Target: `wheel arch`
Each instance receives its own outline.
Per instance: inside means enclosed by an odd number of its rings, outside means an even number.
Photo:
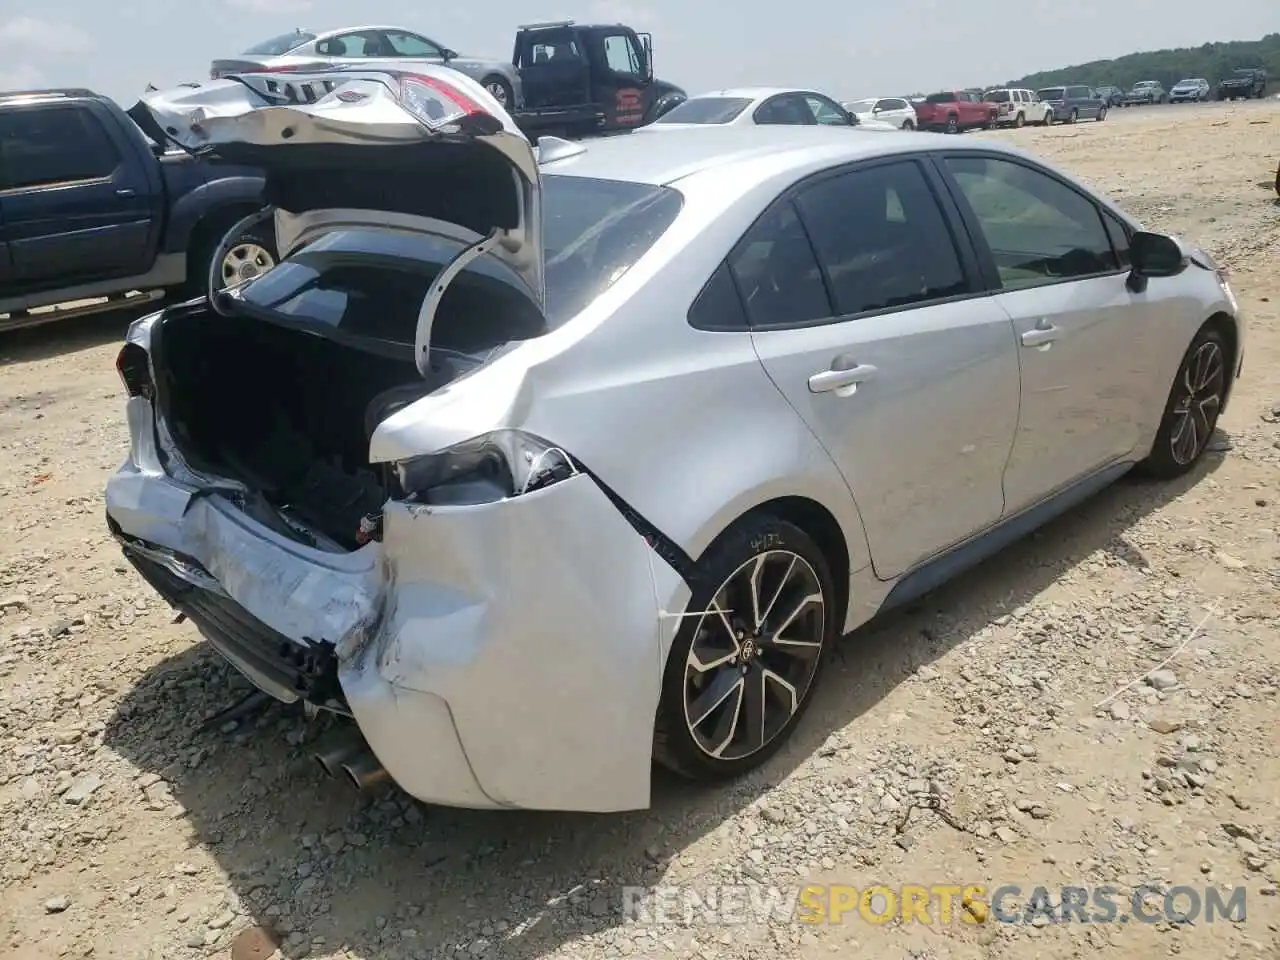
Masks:
[[[1198,335],[1202,330],[1211,329],[1219,333],[1223,338],[1228,352],[1227,383],[1222,405],[1224,410],[1231,398],[1236,380],[1236,373],[1240,357],[1240,333],[1237,319],[1224,312],[1219,312],[1210,316],[1198,329],[1193,337]]]

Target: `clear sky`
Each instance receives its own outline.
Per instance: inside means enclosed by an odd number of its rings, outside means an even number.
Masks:
[[[0,0],[0,90],[85,85],[131,105],[149,82],[159,86],[206,78],[210,61],[299,26],[317,31],[360,23],[391,23],[413,29],[466,54],[509,59],[515,28],[521,22],[567,18],[624,22],[654,34],[656,75],[693,92],[745,84],[810,86],[844,99],[998,82],[1036,71],[1142,50],[1195,45],[1211,40],[1256,39],[1280,27],[1280,0],[1077,0],[731,0],[472,0],[468,3],[411,3],[404,0],[53,0]]]

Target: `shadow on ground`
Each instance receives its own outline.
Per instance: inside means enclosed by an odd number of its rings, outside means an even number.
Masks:
[[[1127,479],[906,610],[883,617],[846,640],[792,742],[761,770],[739,782],[714,789],[696,787],[658,774],[650,811],[608,816],[460,811],[419,806],[393,788],[372,796],[356,794],[346,783],[325,779],[310,754],[325,725],[273,704],[233,725],[223,717],[200,724],[248,690],[203,644],[156,666],[128,692],[104,737],[107,746],[169,782],[193,829],[193,840],[215,856],[250,918],[281,933],[285,957],[302,957],[313,937],[323,937],[326,953],[345,945],[359,957],[423,957],[443,943],[473,942],[486,936],[502,960],[533,960],[587,933],[599,933],[622,923],[622,886],[658,883],[672,858],[778,783],[821,746],[830,733],[857,720],[915,670],[966,641],[1001,613],[1032,600],[1064,572],[1097,550],[1126,555],[1125,531],[1141,518],[1177,497],[1218,467],[1221,455],[1212,454],[1189,476],[1166,486]]]
[[[131,321],[162,308],[163,303],[153,303],[103,313],[53,321],[36,326],[0,332],[0,369],[7,365],[35,362],[91,349],[114,342],[122,342]]]

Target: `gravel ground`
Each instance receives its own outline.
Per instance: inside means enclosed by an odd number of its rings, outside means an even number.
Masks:
[[[95,319],[0,338],[0,824],[0,955],[262,959],[278,947],[284,957],[690,957],[1063,958],[1115,953],[1131,958],[1280,956],[1280,832],[1276,713],[1280,676],[1280,557],[1276,533],[1280,451],[1280,211],[1267,187],[1275,170],[1280,103],[1117,111],[1105,123],[980,134],[1018,142],[1089,179],[1155,226],[1192,236],[1229,264],[1252,327],[1244,378],[1209,457],[1192,478],[1166,487],[1124,482],[954,584],[849,639],[792,745],[753,778],[715,791],[659,780],[652,811],[626,816],[495,814],[422,808],[391,789],[367,798],[322,777],[308,753],[327,725],[274,705],[226,716],[249,691],[127,568],[104,530],[100,490],[126,449],[122,396],[112,364],[124,321]],[[1245,887],[1246,919],[1184,924],[982,923],[872,924],[853,913],[840,925],[801,925],[778,918],[745,924],[623,922],[624,885],[793,885],[808,882],[1020,885],[1024,891],[1078,884]]]

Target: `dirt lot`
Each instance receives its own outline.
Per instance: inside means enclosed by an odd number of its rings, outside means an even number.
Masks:
[[[393,792],[367,799],[321,776],[306,747],[325,727],[277,706],[232,719],[216,716],[247,689],[127,568],[105,532],[100,491],[126,449],[121,392],[113,366],[121,320],[80,322],[0,338],[0,843],[0,956],[265,958],[275,936],[285,957],[754,957],[999,958],[1280,956],[1280,766],[1275,728],[1280,677],[1280,555],[1276,532],[1280,494],[1280,210],[1268,188],[1280,142],[1280,103],[1116,111],[1106,123],[984,134],[1016,141],[1089,178],[1153,225],[1195,237],[1228,264],[1251,324],[1244,378],[1207,463],[1188,481],[1168,487],[1123,483],[962,580],[849,640],[792,746],[754,779],[711,792],[660,780],[652,812],[621,817],[473,813],[422,808]],[[853,911],[841,925],[623,923],[622,886],[678,883],[706,893],[719,884],[793,885],[806,882],[1014,885],[1058,891],[1063,885],[1245,887],[1247,918],[1185,924],[983,923],[871,924]],[[1128,685],[1176,652],[1165,671]]]

